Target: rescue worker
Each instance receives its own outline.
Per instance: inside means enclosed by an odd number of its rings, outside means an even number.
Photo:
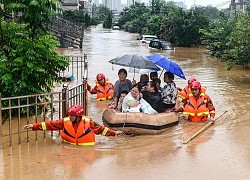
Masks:
[[[178,95],[179,101],[180,102],[181,102],[186,99],[186,98],[191,92],[191,88],[190,90],[192,82],[197,81],[196,78],[192,77],[188,80],[188,84],[184,89],[178,88],[178,92],[179,90],[177,97]],[[201,94],[204,95],[206,91],[206,87],[202,86],[201,89]]]
[[[213,121],[214,121],[215,113],[215,108],[213,105],[213,103],[209,96],[206,94],[201,93],[201,86],[200,82],[196,81],[195,81],[191,83],[191,93],[189,93],[187,97],[184,101],[184,108],[183,106],[179,108],[178,108],[177,112],[183,112],[184,115],[188,115],[188,119],[193,122],[197,122],[206,121],[209,114],[210,116],[210,120]]]
[[[97,94],[97,101],[101,101],[104,100],[109,99],[109,100],[114,98],[114,87],[112,83],[110,82],[109,82],[108,78],[105,78],[105,75],[101,73],[98,73],[96,77],[95,84],[96,84],[93,90],[89,84],[87,84],[87,90],[92,94]]]
[[[61,130],[60,135],[63,141],[74,145],[81,145],[86,146],[91,145],[95,145],[95,134],[99,135],[100,134],[106,136],[113,136],[118,135],[123,133],[120,131],[115,131],[97,123],[93,121],[90,117],[84,116],[84,110],[83,106],[79,105],[72,105],[74,106],[70,107],[67,113],[69,116],[59,120],[53,121],[42,122],[38,123],[30,124],[24,126],[24,129],[32,129],[33,131],[42,130],[44,131],[49,130]]]

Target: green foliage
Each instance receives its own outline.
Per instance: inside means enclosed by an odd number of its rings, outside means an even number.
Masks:
[[[1,21],[1,30],[2,32],[1,37],[3,40],[0,51],[0,77],[2,77],[0,83],[0,91],[3,97],[19,96],[23,95],[32,94],[37,94],[45,92],[49,92],[53,86],[54,82],[58,81],[58,73],[63,70],[64,70],[67,65],[68,67],[69,61],[66,57],[58,55],[55,51],[56,45],[59,45],[56,39],[50,34],[44,34],[37,37],[33,39],[29,37],[29,31],[22,31],[28,26],[24,24],[18,24],[14,22],[9,22]]]
[[[68,11],[63,11],[63,18],[70,21],[77,23],[85,23],[85,16],[83,11],[76,10],[72,11],[73,10],[66,10]]]
[[[108,15],[104,20],[103,24],[103,28],[111,28],[112,26],[112,16],[113,15],[109,14]]]
[[[189,47],[193,44],[195,44],[199,43],[202,35],[200,34],[199,29],[208,27],[209,19],[205,16],[198,10],[182,11],[184,10],[179,9],[179,11],[171,17],[167,18],[164,19],[161,28],[162,28],[163,36],[166,39],[180,46]]]
[[[204,36],[204,41],[207,45],[211,55],[221,58],[224,58],[225,51],[228,47],[227,42],[229,41],[229,37],[233,29],[235,24],[235,20],[233,19],[229,19],[225,16],[222,16],[221,18],[214,21],[210,22],[209,27],[205,29],[201,29],[200,31]]]
[[[164,20],[164,15],[160,14],[159,15],[151,16],[149,20],[147,22],[146,27],[142,30],[142,34],[150,34],[159,36],[162,34],[161,27],[161,23],[163,18]]]
[[[205,37],[204,41],[208,44],[208,48],[211,54],[217,57],[221,58],[226,61],[228,71],[232,68],[234,64],[239,64],[243,66],[248,66],[250,62],[250,48],[249,44],[250,40],[250,33],[249,35],[250,28],[249,24],[250,24],[250,13],[237,13],[234,18],[229,18],[224,15],[219,19],[215,21],[211,22],[208,29],[202,29],[201,31]]]
[[[91,25],[91,18],[90,17],[86,12],[85,17],[85,23],[86,27],[92,26]]]
[[[230,62],[232,62],[232,59],[234,64],[239,64],[245,66],[249,65],[250,63],[250,43],[249,45],[250,39],[250,12],[243,14],[239,14],[238,13],[236,22],[231,34],[229,37],[229,42],[227,43],[228,47],[228,49],[226,49],[226,56],[227,54],[226,60]]]
[[[0,38],[0,84],[0,90],[2,97],[9,97],[41,93],[46,92],[50,92],[55,82],[58,82],[58,73],[66,69],[69,64],[69,59],[56,53],[55,50],[59,44],[55,37],[54,37],[44,29],[44,25],[49,22],[49,16],[55,14],[57,0],[43,0],[45,1],[26,0],[21,1],[15,0],[9,0],[5,2],[4,10],[1,7]],[[4,20],[4,16],[7,11],[16,13],[21,13],[23,15],[13,21],[8,21]]]
[[[109,16],[113,17],[112,16],[112,11],[110,9],[103,5],[100,5],[97,9],[97,13],[96,11],[97,16],[100,21],[103,21]]]
[[[91,18],[91,23],[90,21],[91,25],[97,26],[95,25],[97,25],[101,22],[97,19],[99,18],[93,17],[95,18]]]
[[[86,12],[84,15],[84,11],[77,10],[71,11],[73,10],[69,10],[67,11],[63,11],[63,18],[72,22],[77,23],[84,23],[86,28],[90,26],[91,26],[91,22],[92,22],[90,15],[89,16]],[[95,20],[92,21],[95,22],[96,18]]]
[[[55,12],[59,10],[56,5],[59,2],[56,0],[45,0],[41,1],[37,0],[21,0],[23,1],[15,0],[8,0],[4,1],[4,6],[5,10],[9,12],[13,12],[17,15],[20,11],[23,14],[17,18],[18,22],[27,24],[26,28],[30,30],[29,36],[34,39],[36,35],[39,34],[46,33],[46,28],[45,30],[44,24],[46,24],[50,23],[49,16],[51,16],[55,15]]]
[[[119,26],[122,27],[125,25],[125,31],[132,32],[137,32],[141,33],[143,28],[146,27],[147,23],[147,21],[150,17],[150,9],[147,8],[144,3],[134,3],[136,4],[132,5],[128,8],[123,9],[123,12],[121,12],[121,16],[118,23],[119,23]]]
[[[209,6],[203,7],[205,6],[201,6],[197,7],[194,7],[200,11],[211,20],[213,20],[218,19],[220,15],[220,11],[215,7]]]

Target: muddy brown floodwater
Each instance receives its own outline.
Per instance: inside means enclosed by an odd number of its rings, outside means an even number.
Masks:
[[[207,92],[212,99],[216,108],[216,117],[228,110],[228,112],[211,127],[187,144],[182,143],[206,124],[200,123],[192,123],[181,120],[179,124],[170,128],[160,135],[140,136],[129,137],[129,140],[122,137],[107,137],[97,136],[97,145],[93,147],[79,147],[57,143],[48,136],[44,141],[41,137],[35,142],[32,137],[30,143],[26,143],[24,138],[21,145],[14,145],[8,148],[8,135],[3,138],[4,147],[0,151],[0,179],[93,179],[97,180],[112,179],[193,179],[209,179],[250,179],[250,98],[250,71],[235,67],[232,71],[227,71],[224,64],[217,59],[206,55],[206,47],[184,48],[176,47],[175,51],[153,52],[136,40],[138,35],[121,31],[105,30],[99,26],[85,31],[84,46],[82,51],[75,49],[58,49],[65,54],[79,55],[87,53],[89,69],[89,83],[93,86],[96,74],[102,71],[113,83],[118,79],[117,72],[121,67],[110,65],[107,61],[119,55],[130,53],[145,55],[153,53],[161,53],[178,63],[182,68],[187,78],[194,76],[207,88]],[[90,95],[88,114],[96,121],[102,124],[102,113],[109,102],[96,102],[95,95]],[[176,77],[175,81],[178,87],[186,86],[186,81]],[[9,123],[5,123],[2,129],[7,129]],[[132,79],[134,73],[129,73],[128,78]],[[140,74],[136,74],[137,81]]]

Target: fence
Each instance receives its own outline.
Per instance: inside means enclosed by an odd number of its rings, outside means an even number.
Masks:
[[[54,16],[52,17],[50,17],[50,19],[52,23],[47,25],[48,30],[52,32],[54,36],[55,36],[59,39],[61,46],[61,47],[65,48],[70,47],[82,48],[83,43],[84,31],[84,24],[79,24],[71,22],[60,17]]]
[[[80,84],[70,88],[67,85],[62,87],[62,91],[39,94],[29,95],[14,97],[0,98],[0,148],[2,148],[3,142],[3,136],[8,136],[9,145],[12,146],[13,142],[13,137],[17,139],[18,144],[21,144],[23,136],[22,134],[26,132],[26,141],[29,142],[30,138],[29,131],[22,131],[23,126],[30,123],[59,119],[66,115],[66,111],[71,105],[75,104],[79,104],[86,105],[86,85],[88,72],[87,71],[88,68],[87,63],[87,56],[85,53],[84,57],[76,57],[78,56],[71,57],[71,62],[68,70],[72,72],[76,78],[83,77],[82,81]],[[37,140],[37,132],[35,132],[35,140]],[[85,105],[85,111],[87,114],[87,108]],[[53,136],[53,130],[50,135]],[[45,138],[46,133],[42,136]],[[3,122],[5,126],[3,127]],[[5,106],[2,105],[5,104]],[[5,124],[8,123],[8,125]]]

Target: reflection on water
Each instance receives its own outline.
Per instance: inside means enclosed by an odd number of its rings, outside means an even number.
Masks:
[[[71,49],[59,49],[60,53],[75,55],[82,55],[86,52],[88,56],[89,74],[88,83],[93,86],[96,75],[102,71],[113,83],[118,79],[117,72],[122,67],[109,64],[108,61],[113,58],[125,54],[149,55],[153,53],[160,53],[177,62],[182,68],[187,78],[195,77],[207,88],[207,92],[212,99],[216,108],[216,117],[226,111],[229,111],[211,127],[186,145],[182,143],[190,137],[205,125],[204,123],[191,123],[181,119],[179,125],[170,128],[160,135],[151,136],[119,137],[107,137],[97,136],[97,145],[93,147],[78,147],[67,145],[59,145],[49,138],[44,141],[41,136],[37,142],[32,141],[12,148],[5,147],[0,154],[0,179],[27,179],[37,178],[39,173],[40,179],[54,179],[136,179],[140,178],[149,179],[234,179],[250,179],[250,155],[249,151],[250,145],[248,138],[250,134],[250,101],[250,77],[249,72],[236,66],[232,71],[227,71],[224,64],[217,59],[207,55],[205,47],[183,48],[178,47],[173,51],[153,51],[136,39],[138,35],[121,31],[105,30],[99,27],[86,30],[83,50]],[[110,101],[96,102],[95,95],[89,95],[89,104],[88,113],[96,122],[102,123],[101,116]],[[178,87],[184,87],[188,82],[177,77],[175,81]],[[132,79],[134,73],[129,73],[128,78]],[[135,79],[139,80],[140,74],[135,74]],[[7,122],[2,128],[8,129]],[[72,86],[78,83],[70,82]]]

